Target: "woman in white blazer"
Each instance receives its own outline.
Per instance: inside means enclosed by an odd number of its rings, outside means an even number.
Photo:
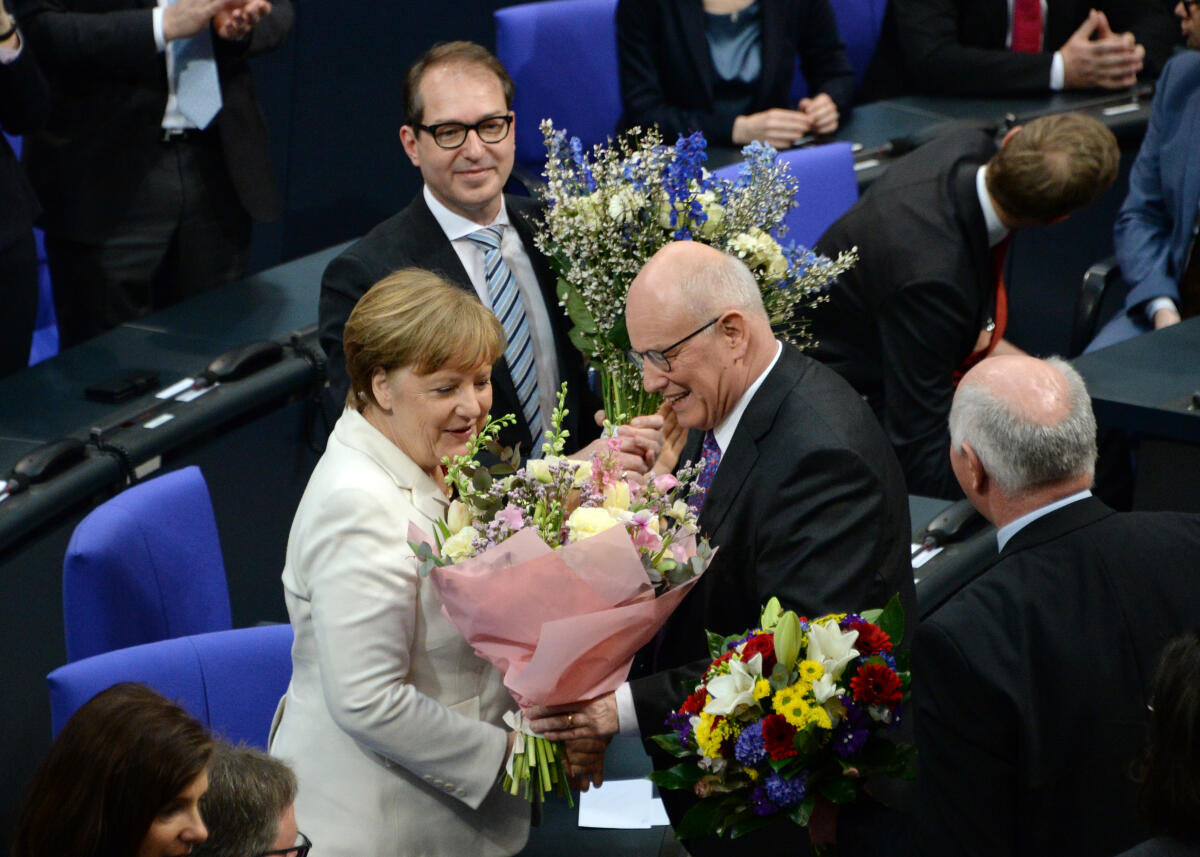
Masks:
[[[346,407],[303,494],[290,534],[282,579],[293,633],[293,675],[272,727],[271,752],[292,764],[299,778],[296,819],[314,843],[313,857],[397,855],[512,855],[525,846],[530,818],[529,803],[504,793],[495,785],[511,742],[500,716],[515,707],[498,671],[476,655],[442,613],[440,600],[430,580],[421,578],[407,538],[410,521],[430,533],[449,505],[440,458],[463,453],[469,436],[481,427],[491,403],[490,371],[503,349],[504,333],[495,316],[472,295],[427,272],[407,268],[377,283],[358,303],[345,326],[344,343],[351,386]]]

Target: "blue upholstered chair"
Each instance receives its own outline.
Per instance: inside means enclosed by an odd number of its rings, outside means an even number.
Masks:
[[[547,0],[497,9],[494,14],[496,30],[496,54],[515,82],[516,162],[529,173],[539,177],[545,161],[545,151],[539,125],[544,118],[552,118],[556,127],[580,139],[587,148],[611,136],[622,113],[617,61],[615,17],[616,0]]]
[[[835,0],[832,4],[840,35],[845,45],[847,56],[855,72],[856,86],[861,86],[868,67],[873,57],[880,34],[888,0]]]
[[[94,509],[76,528],[67,549],[63,574],[63,607],[68,662],[116,649],[186,635],[232,628],[230,605],[220,544],[208,489],[198,467],[192,466],[162,475],[132,487]]]
[[[780,156],[798,180],[797,203],[784,220],[788,230],[783,239],[785,243],[793,242],[811,248],[831,224],[858,199],[858,189],[851,144],[842,142],[784,151]],[[714,175],[731,180],[736,179],[741,168],[740,164],[733,164],[713,170]]]
[[[143,683],[180,704],[215,733],[234,743],[240,741],[265,749],[273,714],[290,681],[292,632],[290,624],[251,627],[169,639],[100,654],[58,668],[48,675],[53,733],[57,733],[75,711],[97,693],[117,683],[127,681]]]

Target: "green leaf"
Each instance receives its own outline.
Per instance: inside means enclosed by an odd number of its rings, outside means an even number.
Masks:
[[[710,658],[714,660],[724,654],[726,637],[709,631],[706,631],[709,654]]]
[[[751,813],[744,815],[728,825],[728,830],[731,838],[736,839],[760,829],[770,824],[773,819],[769,816],[758,816]]]
[[[819,790],[824,797],[834,804],[844,804],[852,802],[856,799],[858,791],[855,781],[847,777],[836,777],[822,783]]]
[[[607,341],[622,353],[627,350],[632,346],[630,340],[624,315],[622,313],[618,318],[606,336]]]
[[[587,333],[579,327],[575,326],[568,331],[568,337],[577,350],[586,355],[592,357],[598,357],[600,354],[597,338],[592,334]]]
[[[789,819],[798,825],[803,827],[807,827],[815,805],[815,797],[808,795],[800,803],[795,806],[789,814]]]
[[[656,770],[647,775],[650,780],[661,788],[670,789],[684,789],[691,790],[695,784],[703,777],[703,772],[695,763],[685,762],[664,770]]]
[[[436,564],[432,558],[426,559],[421,562],[418,569],[419,575],[423,578],[427,578]]]
[[[705,561],[698,555],[690,557],[689,562],[692,572],[691,576],[698,576],[705,570]]]
[[[491,466],[489,469],[490,474],[494,477],[502,477],[514,474],[516,471],[512,466],[506,463],[501,462]]]
[[[481,493],[486,493],[491,487],[493,481],[489,473],[484,469],[479,469],[471,476],[471,483],[476,490]]]
[[[670,583],[677,584],[685,582],[694,576],[693,569],[688,565],[683,565],[675,562],[667,568],[664,575]]]
[[[677,733],[672,732],[668,733],[655,735],[651,738],[659,747],[669,754],[677,758],[682,758],[694,755],[694,753],[682,744]]]
[[[889,636],[893,643],[898,646],[904,634],[905,626],[905,616],[898,595],[893,595],[881,613],[876,624]]]
[[[574,287],[568,286],[565,297],[565,307],[568,317],[572,323],[584,333],[594,335],[598,332],[596,324],[589,311],[581,295]]]
[[[720,827],[728,813],[721,808],[721,801],[712,798],[708,798],[699,801],[688,810],[675,828],[677,838],[682,839],[698,838],[715,833]]]

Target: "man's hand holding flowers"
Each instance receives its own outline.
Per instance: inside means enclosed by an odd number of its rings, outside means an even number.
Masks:
[[[664,446],[664,420],[661,414],[635,417],[628,423],[616,427],[616,438],[621,442],[617,450],[618,463],[621,470],[628,473],[645,474],[653,467]],[[568,457],[574,460],[591,461],[595,455],[606,452],[609,438],[602,436]],[[594,414],[597,425],[603,426],[607,416],[602,409]]]
[[[606,741],[619,732],[618,712],[615,693],[608,693],[590,700],[552,707],[532,706],[523,712],[531,730],[552,741],[568,741],[585,738],[597,738]]]

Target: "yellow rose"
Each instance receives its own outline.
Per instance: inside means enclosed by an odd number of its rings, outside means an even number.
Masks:
[[[623,479],[605,487],[603,506],[610,511],[617,511],[628,510],[631,498],[629,485]]]
[[[581,507],[572,512],[566,523],[568,530],[569,541],[575,542],[600,533],[618,524],[617,520],[604,507]]]
[[[472,527],[468,526],[461,529],[443,543],[441,550],[442,556],[453,562],[460,562],[470,558],[474,555],[472,543],[480,534]]]
[[[451,534],[455,534],[472,523],[472,514],[470,508],[465,504],[458,500],[454,500],[450,504],[447,515],[447,528]]]
[[[592,477],[592,465],[591,461],[580,461],[575,463],[575,472],[573,486],[577,488],[581,486]]]

